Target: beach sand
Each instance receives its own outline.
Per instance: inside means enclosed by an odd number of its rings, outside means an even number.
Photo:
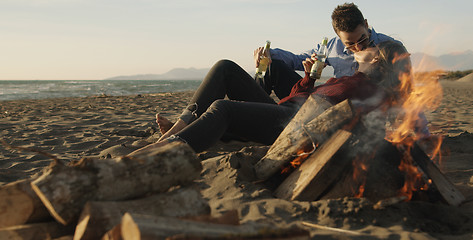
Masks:
[[[378,210],[373,209],[373,203],[363,198],[348,198],[308,202],[283,200],[274,198],[270,190],[254,183],[249,170],[268,147],[248,142],[221,143],[199,155],[203,163],[202,179],[198,181],[204,197],[208,199],[213,214],[217,215],[228,210],[237,209],[242,224],[262,223],[285,227],[292,225],[303,226],[310,231],[314,239],[473,239],[473,152],[473,81],[443,82],[444,97],[440,107],[432,112],[426,112],[432,134],[444,137],[440,168],[444,173],[466,197],[467,201],[459,207],[453,207],[445,204],[420,201],[403,202]],[[39,152],[51,154],[66,161],[78,160],[87,156],[115,157],[123,155],[156,140],[160,136],[154,119],[156,111],[171,119],[175,119],[192,96],[192,92],[181,92],[130,96],[104,96],[34,100],[0,101],[0,123],[1,139],[14,146],[39,150],[38,152],[0,147],[0,185],[39,174],[43,168],[50,164],[51,158]],[[301,225],[302,221],[318,224],[318,228]],[[249,155],[244,162],[239,162],[245,154]]]

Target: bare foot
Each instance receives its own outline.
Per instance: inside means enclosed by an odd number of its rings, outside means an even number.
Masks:
[[[179,132],[188,125],[183,121],[180,119],[178,119],[176,123],[175,122],[173,126],[158,139],[158,142],[165,139],[170,136]]]
[[[160,131],[162,135],[163,135],[170,130],[169,129],[175,124],[171,122],[171,121],[157,113],[156,116],[156,122],[158,125]]]

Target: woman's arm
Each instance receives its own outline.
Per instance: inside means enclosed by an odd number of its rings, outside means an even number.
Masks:
[[[312,54],[311,58],[306,58],[306,60],[302,61],[302,64],[304,68],[305,76],[305,77],[301,79],[295,84],[291,90],[290,96],[291,95],[292,95],[304,92],[309,92],[309,93],[313,91],[315,82],[315,79],[310,78],[310,73],[312,66],[315,62],[317,60],[316,55],[317,54]]]

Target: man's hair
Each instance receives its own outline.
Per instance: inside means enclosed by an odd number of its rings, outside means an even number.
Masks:
[[[332,14],[332,25],[334,30],[337,34],[341,31],[346,32],[353,32],[360,24],[364,24],[365,20],[362,13],[354,3],[344,3],[346,4],[339,5],[335,8]]]

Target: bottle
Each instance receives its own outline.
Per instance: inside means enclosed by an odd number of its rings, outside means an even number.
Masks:
[[[255,78],[260,78],[260,79],[264,78],[265,74],[269,64],[269,60],[270,55],[269,51],[271,42],[268,40],[265,45],[263,50],[263,54],[260,57],[259,64],[257,68],[256,69],[256,73]]]
[[[327,46],[328,38],[326,37],[324,37],[321,45],[318,52],[317,53],[317,60],[312,66],[310,73],[310,78],[315,79],[320,79],[323,68],[324,68],[325,62],[327,55]]]

